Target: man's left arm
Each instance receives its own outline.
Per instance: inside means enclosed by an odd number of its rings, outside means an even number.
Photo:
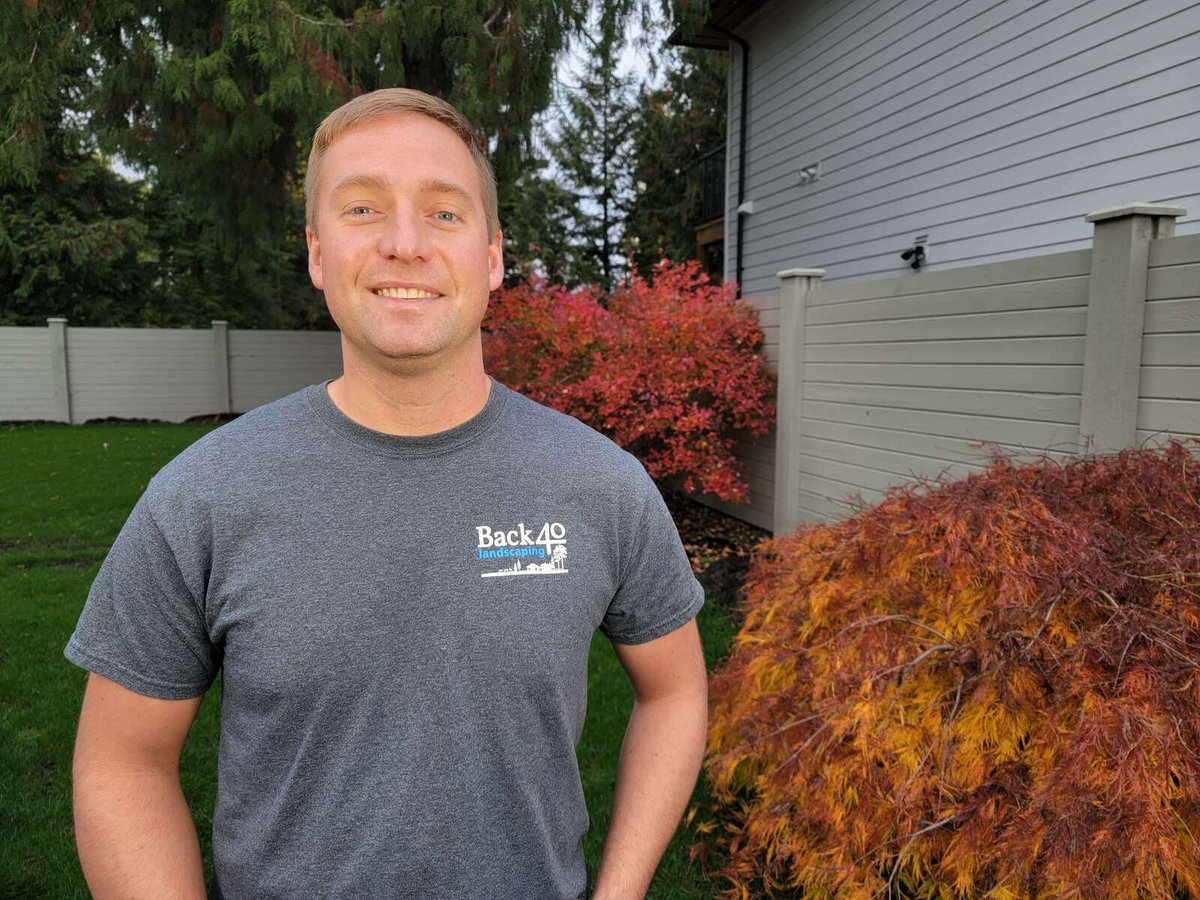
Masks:
[[[642,900],[662,855],[676,829],[694,787],[704,757],[707,728],[707,675],[698,629],[694,619],[671,633],[641,644],[614,644],[617,656],[633,684],[635,703],[621,746],[612,815],[593,895],[594,900]]]

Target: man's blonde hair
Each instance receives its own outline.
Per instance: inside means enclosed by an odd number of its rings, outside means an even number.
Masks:
[[[486,152],[465,117],[452,106],[441,99],[417,90],[405,88],[386,88],[363,94],[338,107],[324,119],[316,131],[305,174],[306,224],[316,232],[318,196],[323,159],[328,149],[337,138],[353,127],[373,120],[400,113],[419,113],[446,125],[460,137],[469,149],[478,173],[489,241],[500,231],[498,215],[496,178]]]

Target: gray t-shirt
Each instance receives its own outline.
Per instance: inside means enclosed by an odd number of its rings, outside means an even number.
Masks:
[[[68,659],[144,695],[177,700],[203,694],[223,668],[218,792],[213,818],[214,876],[226,898],[578,898],[588,878],[580,839],[589,825],[575,753],[586,713],[588,648],[597,627],[614,642],[637,644],[673,631],[695,617],[704,600],[662,499],[638,461],[593,430],[493,382],[486,408],[455,429],[424,437],[391,436],[363,427],[339,412],[322,383],[248,413],[196,442],[158,473],[136,505],[100,570],[65,654]]]

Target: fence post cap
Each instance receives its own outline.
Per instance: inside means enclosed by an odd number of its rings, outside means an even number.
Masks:
[[[1138,215],[1165,217],[1179,217],[1186,214],[1186,209],[1180,206],[1142,202],[1135,202],[1097,210],[1087,215],[1086,222],[1093,223],[1115,218]]]
[[[794,268],[781,271],[776,275],[780,279],[807,277],[822,278],[826,275],[826,270],[818,268]]]
[[[224,325],[228,325],[228,320],[212,320],[211,323],[212,326]]]
[[[64,317],[48,317],[46,320],[48,324],[53,323],[65,323],[69,320]]]

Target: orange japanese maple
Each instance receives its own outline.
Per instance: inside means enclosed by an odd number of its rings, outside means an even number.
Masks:
[[[810,526],[762,545],[743,595],[746,618],[729,658],[712,680],[709,772],[721,822],[702,821],[700,831],[714,834],[696,853],[719,847],[731,897],[802,890],[805,898],[926,897],[1200,897],[1200,463],[1183,444],[1161,450],[1019,465],[997,458],[985,474],[891,490],[879,504],[834,525]]]

